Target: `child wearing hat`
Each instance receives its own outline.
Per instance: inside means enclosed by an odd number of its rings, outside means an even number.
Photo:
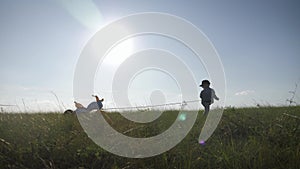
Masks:
[[[204,115],[207,115],[208,114],[210,109],[210,105],[214,102],[214,99],[219,100],[219,99],[216,95],[214,90],[213,89],[208,86],[210,86],[210,82],[207,80],[203,80],[201,85],[199,86],[203,88],[203,89],[200,94],[201,102],[201,103],[204,107],[205,111],[204,110]]]

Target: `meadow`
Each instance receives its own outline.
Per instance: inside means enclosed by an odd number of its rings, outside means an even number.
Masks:
[[[90,139],[86,135],[77,119],[76,115],[57,113],[0,113],[0,168],[67,168],[82,169],[86,168],[109,169],[201,169],[300,169],[300,106],[291,106],[289,107],[267,107],[245,108],[229,108],[225,109],[223,116],[217,128],[212,136],[207,141],[205,145],[200,145],[197,141],[198,136],[205,119],[200,111],[195,124],[185,139],[172,149],[160,155],[142,159],[136,159],[117,156],[106,151],[97,145]],[[111,113],[107,115],[113,120],[112,126],[117,130],[129,136],[140,137],[149,137],[160,133],[167,129],[174,121],[177,116],[178,111],[168,111],[163,113],[161,117],[147,125],[128,122],[117,113]]]

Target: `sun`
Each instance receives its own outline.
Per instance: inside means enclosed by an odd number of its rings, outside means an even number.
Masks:
[[[127,39],[115,45],[109,52],[106,56],[104,60],[103,61],[104,64],[107,64],[114,67],[117,67],[124,61],[133,53],[134,49],[134,40],[132,39]]]

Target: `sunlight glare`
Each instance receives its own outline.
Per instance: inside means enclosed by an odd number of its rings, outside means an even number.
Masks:
[[[134,40],[132,39],[127,39],[118,44],[114,47],[111,50],[107,55],[103,61],[104,64],[107,64],[111,66],[117,67],[124,61],[133,53],[134,49]]]
[[[100,11],[93,1],[91,0],[87,0],[83,1],[79,0],[74,0],[70,1],[64,0],[58,0],[59,3],[67,10],[70,15],[87,28],[95,30],[98,30],[103,22],[103,17]]]

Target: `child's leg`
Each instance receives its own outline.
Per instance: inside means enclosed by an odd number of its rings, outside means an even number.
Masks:
[[[205,110],[204,115],[207,115],[208,114],[210,109],[210,105],[208,103],[205,107]]]
[[[209,113],[210,109],[210,104],[206,102],[202,103],[202,105],[203,105],[205,110],[204,111],[203,115],[207,115]]]
[[[83,108],[85,107],[81,104],[75,101],[74,100],[75,107],[78,108]]]
[[[100,110],[100,112],[103,116],[105,119],[106,120],[108,120],[108,122],[111,126],[113,123],[113,122],[109,116],[109,115],[106,114],[106,112]]]

